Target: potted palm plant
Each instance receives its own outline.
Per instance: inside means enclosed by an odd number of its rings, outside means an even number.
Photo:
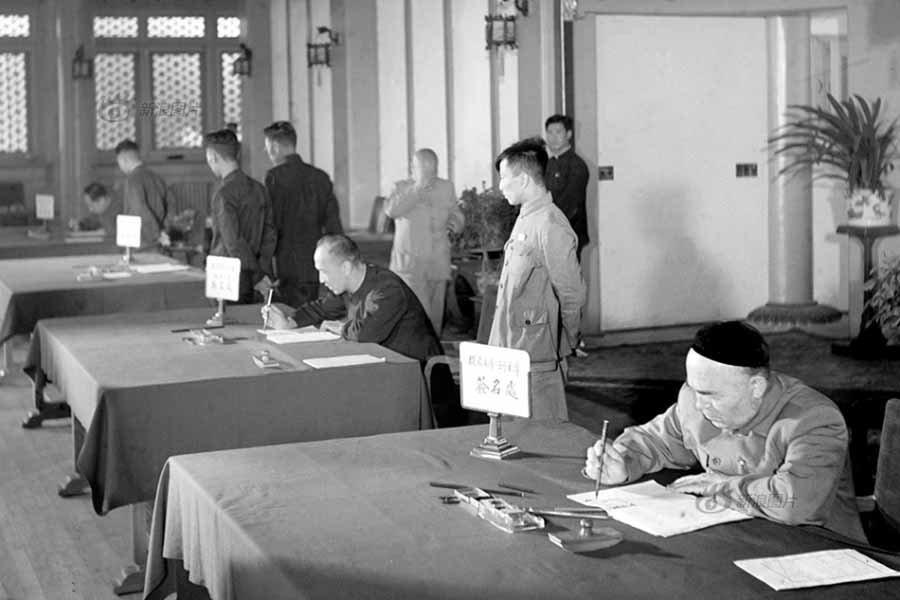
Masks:
[[[789,107],[796,113],[787,124],[775,131],[768,141],[775,146],[774,154],[784,154],[789,157],[788,163],[777,175],[784,175],[804,167],[821,166],[825,168],[816,172],[816,178],[836,179],[845,183],[848,202],[848,224],[866,227],[891,224],[891,190],[885,189],[884,178],[894,167],[893,161],[897,156],[897,119],[886,124],[881,115],[882,103],[880,97],[871,104],[857,94],[841,102],[828,93],[829,108],[796,104]]]

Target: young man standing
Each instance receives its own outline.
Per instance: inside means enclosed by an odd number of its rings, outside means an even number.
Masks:
[[[126,177],[123,202],[124,214],[141,216],[141,248],[155,248],[161,245],[168,246],[169,242],[164,226],[168,211],[168,191],[165,181],[157,174],[144,165],[140,156],[139,146],[133,140],[127,139],[118,144],[115,149],[117,165]]]
[[[338,204],[330,177],[323,171],[303,161],[296,150],[297,133],[289,121],[277,121],[264,129],[266,153],[275,166],[266,173],[265,183],[272,207],[274,225],[277,232],[277,243],[275,255],[277,274],[279,281],[278,294],[282,302],[295,306],[318,297],[319,283],[313,259],[316,243],[322,235],[342,233]]]
[[[276,238],[271,209],[265,187],[242,171],[239,164],[240,145],[233,131],[226,129],[205,134],[204,141],[207,164],[220,182],[211,202],[211,215],[213,235],[210,251],[211,255],[240,258],[241,266],[239,303],[247,304],[255,301],[254,286],[266,276],[273,277],[272,258],[275,250]]]
[[[488,344],[528,351],[531,361],[532,418],[568,419],[564,384],[568,358],[578,341],[581,313],[586,295],[581,269],[576,257],[577,237],[562,211],[554,203],[543,181],[547,166],[547,155],[541,138],[522,140],[505,149],[496,160],[495,166],[500,175],[499,188],[511,205],[520,205],[521,209],[504,250],[504,263],[499,280],[497,304]]]

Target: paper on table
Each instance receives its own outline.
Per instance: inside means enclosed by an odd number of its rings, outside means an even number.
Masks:
[[[276,344],[281,344],[337,340],[342,338],[337,335],[328,331],[308,330],[289,329],[285,330],[270,329],[268,330],[256,330],[260,333],[266,336],[267,340]]]
[[[719,524],[752,518],[750,516],[735,510],[717,506],[713,511],[708,508],[708,499],[671,491],[652,480],[642,483],[601,490],[596,499],[593,491],[569,495],[568,498],[588,506],[600,507],[606,510],[611,518],[656,536],[667,537],[701,529]]]
[[[102,273],[102,278],[111,280],[116,279],[121,279],[131,277],[132,273],[125,271],[111,271]]]
[[[302,361],[313,368],[325,368],[387,362],[384,357],[377,357],[367,354],[359,354],[357,355],[348,355],[307,359]]]
[[[853,549],[839,549],[773,557],[733,561],[735,565],[768,585],[777,591],[843,583],[900,576],[900,572],[889,568]]]
[[[177,263],[156,263],[152,264],[132,265],[131,269],[138,273],[144,274],[172,272],[190,269],[189,265]]]

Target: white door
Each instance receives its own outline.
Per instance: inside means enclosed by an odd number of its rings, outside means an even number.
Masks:
[[[597,211],[602,328],[606,330],[703,322],[723,318],[741,318],[768,298],[766,119],[766,44],[764,19],[747,18],[597,16],[597,119],[599,164],[614,166],[614,180],[599,182]],[[758,177],[736,178],[736,163],[757,163]]]

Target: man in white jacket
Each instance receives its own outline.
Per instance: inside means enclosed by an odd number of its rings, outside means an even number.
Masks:
[[[450,251],[449,232],[459,233],[464,225],[464,218],[458,204],[453,184],[448,180],[437,177],[438,160],[434,151],[427,148],[416,150],[411,162],[411,178],[396,183],[385,206],[385,213],[395,220],[395,231],[390,264],[390,269],[402,278],[418,297],[438,334],[441,332],[447,282],[450,278]]]

